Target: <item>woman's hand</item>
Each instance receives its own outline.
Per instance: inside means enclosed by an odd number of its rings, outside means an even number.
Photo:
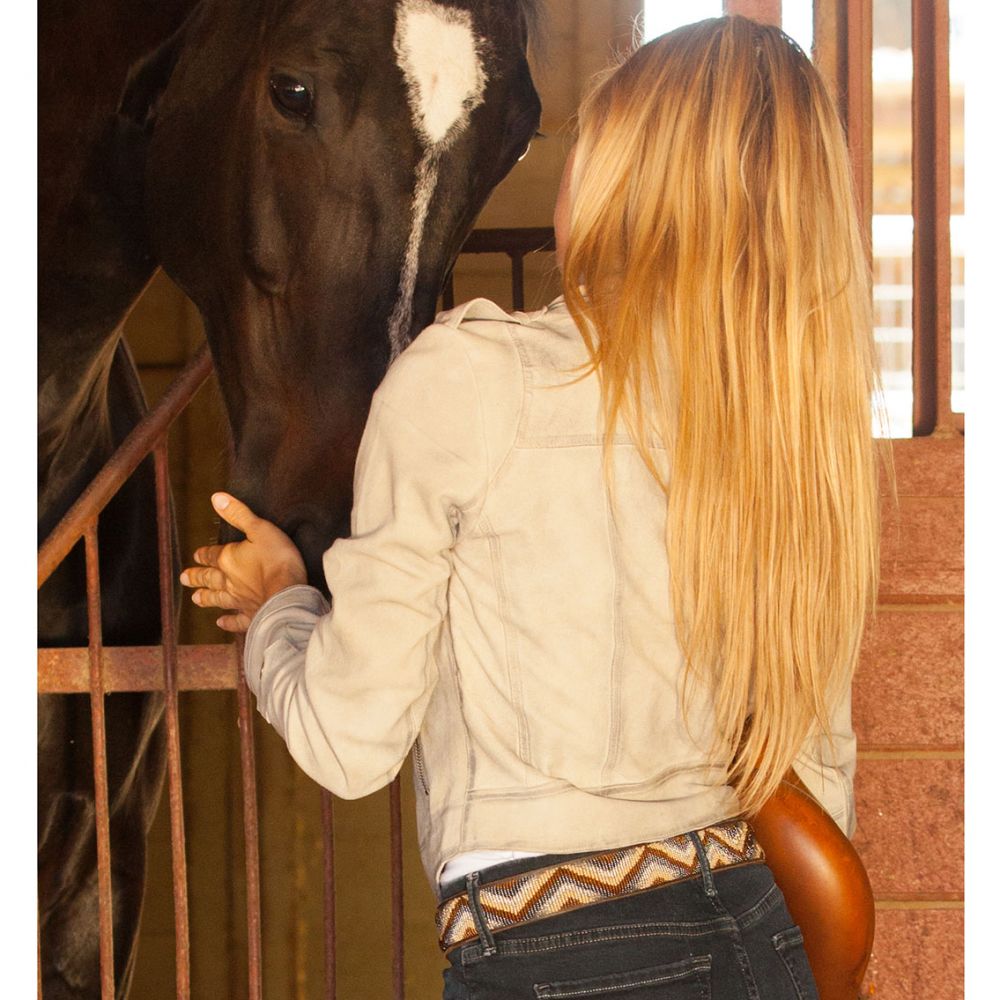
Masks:
[[[232,612],[217,619],[218,627],[231,632],[245,632],[258,608],[270,597],[289,586],[307,583],[306,569],[300,553],[290,538],[275,525],[255,515],[245,504],[226,493],[215,493],[212,498],[214,508],[224,520],[245,534],[246,541],[200,547],[193,555],[198,566],[185,569],[179,577],[183,585],[195,588],[191,601],[200,606],[221,608]]]

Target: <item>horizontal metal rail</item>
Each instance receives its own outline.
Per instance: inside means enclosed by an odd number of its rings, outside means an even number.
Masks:
[[[469,235],[462,249],[462,254],[478,254],[503,253],[509,257],[511,265],[512,301],[514,310],[523,310],[525,302],[523,260],[526,255],[536,252],[555,251],[555,236],[553,227],[530,227],[528,228],[506,229],[501,228],[475,230]],[[446,310],[454,307],[454,292],[453,273],[449,273],[442,294],[442,303]]]
[[[104,693],[158,691],[166,691],[164,675],[165,654],[163,646],[132,646],[128,647],[104,647],[101,652],[102,672],[102,689]],[[235,690],[239,665],[236,644],[178,645],[176,687],[180,691],[205,690]],[[89,667],[89,650],[85,647],[39,648],[38,653],[38,694],[86,693],[90,690]]]

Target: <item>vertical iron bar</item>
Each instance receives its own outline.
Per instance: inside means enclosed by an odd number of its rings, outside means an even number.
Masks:
[[[107,773],[105,711],[102,669],[102,631],[99,562],[97,536],[97,516],[89,520],[84,533],[86,574],[91,710],[97,841],[101,1000],[115,1000],[113,925],[113,909],[110,846],[109,797]]]
[[[928,436],[945,423],[950,412],[951,353],[950,248],[950,153],[948,51],[949,7],[947,0],[912,0],[913,91],[912,96],[912,149],[914,240],[913,245],[913,374],[914,381],[913,436]]]
[[[391,890],[394,1000],[404,1000],[403,935],[402,839],[401,834],[400,780],[398,774],[389,787],[390,815]]]
[[[335,896],[333,802],[331,793],[323,788],[321,796],[322,831],[323,841],[324,909],[325,1000],[336,1000],[336,923]]]
[[[517,253],[510,253],[512,277],[512,300],[514,310],[524,310],[524,285],[523,254]]]
[[[873,165],[872,154],[873,132],[872,52],[873,44],[872,0],[847,0],[841,11],[840,64],[842,107],[862,233],[870,267],[871,263],[871,225],[873,206]]]
[[[169,476],[166,439],[162,438],[154,449],[161,619],[167,739],[168,787],[171,830],[172,880],[174,901],[176,993],[178,1000],[189,1000],[191,992],[190,979],[190,940],[186,853],[177,684],[177,650],[174,603],[173,558],[169,488]]]
[[[250,1000],[262,1000],[261,963],[261,917],[259,863],[259,834],[256,791],[256,775],[252,710],[243,668],[243,642],[239,639],[238,646],[239,667],[237,673],[238,725],[240,737],[241,774],[242,778],[246,887],[248,966],[248,993]]]

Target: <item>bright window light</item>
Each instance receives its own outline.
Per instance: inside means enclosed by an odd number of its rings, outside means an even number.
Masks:
[[[683,25],[713,17],[722,16],[722,0],[646,0],[644,7],[644,40],[649,40]]]
[[[782,20],[782,28],[811,58],[813,41],[813,0],[782,0],[781,10]]]

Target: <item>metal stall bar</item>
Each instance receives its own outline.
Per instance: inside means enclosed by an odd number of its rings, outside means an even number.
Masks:
[[[162,646],[128,646],[102,648],[102,683],[105,693],[132,691],[165,691],[163,656]],[[177,647],[177,687],[178,691],[235,690],[238,665],[233,644],[208,644]],[[89,692],[89,657],[87,648],[42,648],[38,650],[37,689],[39,694],[60,694],[85,693]]]
[[[167,748],[168,785],[171,837],[172,879],[174,900],[176,996],[180,1000],[189,1000],[191,994],[190,975],[190,938],[187,876],[177,679],[177,650],[173,569],[173,542],[170,513],[169,476],[166,439],[162,438],[155,448],[156,503],[161,614],[161,631]]]
[[[393,992],[394,1000],[403,1000],[404,996],[403,914],[402,852],[400,788],[400,779],[398,775],[389,786],[390,824],[390,881],[392,922],[391,926],[392,944]]]
[[[103,648],[97,525],[99,514],[129,476],[163,436],[176,415],[185,407],[211,370],[211,358],[204,347],[174,383],[159,406],[139,423],[40,547],[38,563],[38,587],[42,586],[80,539],[84,538],[88,621],[87,679],[91,705],[98,869],[98,914],[100,937],[99,956],[102,1000],[114,1000],[115,988],[110,828],[104,696],[109,689],[104,676],[105,653]],[[164,647],[164,670],[171,670],[167,660],[176,657],[176,644],[173,640],[172,594],[168,585],[166,601],[171,605],[166,612],[161,592],[161,610],[167,635],[171,637],[170,648]],[[165,466],[158,486],[157,511],[167,509],[167,483]],[[178,942],[178,984],[188,977],[181,967],[187,963],[186,942]],[[186,930],[186,887],[177,913]],[[70,654],[66,651],[39,651],[40,682],[44,672],[42,652]],[[181,864],[183,873],[183,831],[180,827]],[[163,541],[160,537],[160,566],[163,574]],[[168,561],[170,556],[169,536],[166,541]],[[172,779],[170,792],[173,798],[175,784]],[[39,979],[41,978],[39,930]],[[189,992],[178,992],[186,1000]],[[40,694],[46,686],[39,682]]]
[[[100,948],[101,1000],[115,1000],[115,989],[109,807],[104,700],[105,696],[102,679],[102,632],[99,563],[97,537],[97,518],[94,514],[84,528],[89,651],[91,713],[95,796]]]
[[[240,756],[242,787],[246,884],[246,899],[248,966],[248,995],[251,1000],[262,1000],[262,976],[261,909],[258,819],[253,721],[249,692],[242,666],[237,671],[238,725],[240,741]],[[240,664],[243,657],[242,636],[237,643]]]
[[[336,1000],[336,959],[334,851],[333,798],[330,792],[324,789],[321,792],[321,810],[323,843],[324,887],[324,946],[325,1000]]]
[[[913,436],[955,432],[955,422],[951,409],[951,291],[950,196],[949,9],[948,0],[912,0],[913,89],[912,93],[913,251]]]
[[[512,274],[512,300],[513,308],[518,311],[523,311],[524,307],[524,286],[523,255],[519,254],[510,255]]]
[[[553,227],[530,227],[511,229],[477,229],[470,234],[459,253],[466,254],[503,253],[510,259],[512,278],[512,302],[514,310],[523,310],[525,302],[523,260],[526,255],[535,252],[556,250]],[[453,274],[449,273],[442,294],[443,309],[454,308],[454,293]]]

